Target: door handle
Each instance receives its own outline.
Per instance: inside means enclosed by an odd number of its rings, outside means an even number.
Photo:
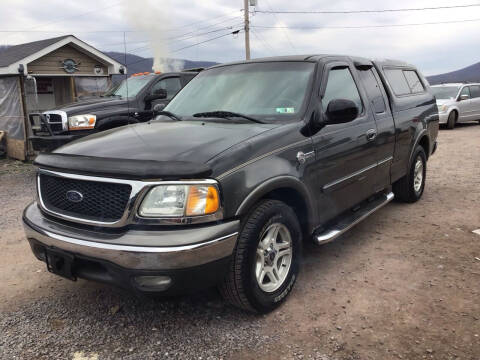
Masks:
[[[375,129],[369,129],[366,133],[367,142],[368,141],[372,141],[376,138],[377,132]]]

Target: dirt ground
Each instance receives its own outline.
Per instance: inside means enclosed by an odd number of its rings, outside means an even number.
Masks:
[[[34,198],[34,174],[31,166],[5,161],[0,162],[0,201],[2,210],[0,220],[0,358],[43,359],[61,358],[88,359],[122,358],[129,359],[161,358],[234,359],[480,359],[480,236],[471,232],[480,227],[480,125],[468,123],[452,131],[440,130],[439,147],[428,163],[427,183],[423,199],[415,204],[391,203],[334,242],[320,247],[305,244],[302,271],[295,288],[285,304],[271,314],[260,316],[246,314],[225,304],[214,290],[190,296],[165,300],[144,299],[111,287],[84,281],[71,282],[47,273],[44,264],[34,258],[22,233],[20,212]]]

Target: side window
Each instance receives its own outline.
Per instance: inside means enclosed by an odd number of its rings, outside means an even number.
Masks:
[[[156,90],[161,88],[167,91],[167,100],[169,100],[182,88],[180,80],[178,77],[172,77],[170,78],[162,79],[152,86],[151,90],[151,94],[154,94]]]
[[[480,98],[480,86],[478,85],[471,85],[470,88],[471,98]]]
[[[360,115],[363,111],[363,104],[357,87],[350,71],[348,68],[342,68],[338,69],[333,69],[329,71],[325,93],[322,99],[322,105],[325,112],[330,101],[336,99],[344,99],[353,101],[357,105]]]
[[[413,94],[418,93],[424,92],[424,88],[422,83],[418,75],[415,71],[411,70],[404,70],[403,72],[407,81],[408,84]]]
[[[376,114],[382,113],[386,111],[386,107],[383,95],[381,91],[377,80],[371,68],[367,70],[359,70],[359,73],[369,98],[372,104],[374,110]]]
[[[411,93],[410,87],[407,82],[406,78],[403,73],[403,70],[399,69],[385,69],[385,74],[388,81],[394,92],[396,96],[407,95]]]
[[[465,95],[466,95],[470,98],[471,97],[470,90],[468,86],[467,86],[463,88],[460,93],[460,96]]]

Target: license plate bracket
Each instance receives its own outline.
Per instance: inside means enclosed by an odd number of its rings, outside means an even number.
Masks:
[[[75,260],[74,256],[68,253],[54,249],[48,248],[50,249],[45,249],[45,257],[47,266],[47,270],[52,273],[68,279],[76,282],[76,277],[73,273],[72,270]]]

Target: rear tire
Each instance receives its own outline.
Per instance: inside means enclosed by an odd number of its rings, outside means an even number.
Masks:
[[[393,191],[397,200],[409,203],[414,203],[420,199],[424,191],[426,176],[426,155],[423,147],[417,146],[414,151],[412,158],[413,159],[408,172],[408,174],[393,184]]]
[[[457,116],[455,111],[453,111],[449,114],[447,122],[447,128],[451,130],[452,129],[454,129],[457,120]]]
[[[266,200],[261,202],[253,209],[242,223],[242,227],[233,256],[229,271],[219,289],[225,300],[238,307],[248,311],[259,313],[267,313],[280,305],[291,291],[297,278],[299,270],[301,251],[302,231],[298,220],[293,210],[283,202],[276,200]]]

